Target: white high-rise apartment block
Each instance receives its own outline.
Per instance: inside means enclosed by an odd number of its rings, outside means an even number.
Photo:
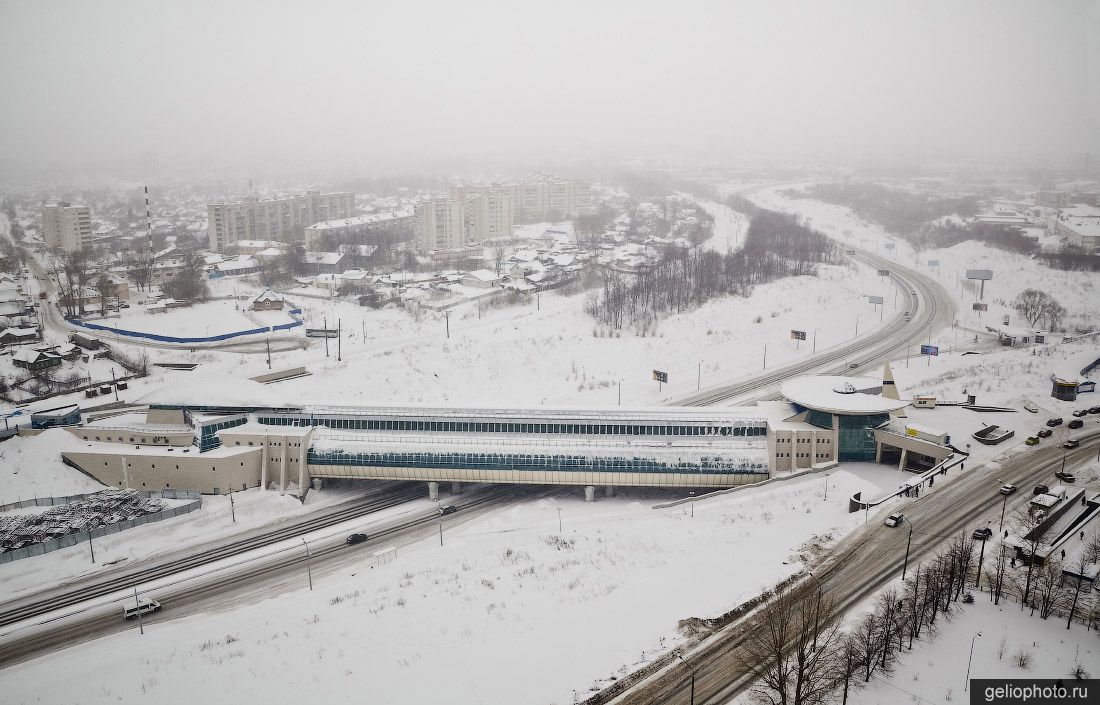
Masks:
[[[66,251],[76,251],[92,245],[93,237],[90,210],[88,206],[73,206],[62,201],[55,205],[42,207],[43,236],[48,249],[60,249]]]
[[[463,204],[457,201],[439,198],[420,203],[416,207],[416,243],[418,251],[425,252],[441,250],[454,250],[462,247],[465,241],[465,224]]]
[[[285,242],[299,241],[303,236],[303,229],[319,222],[350,217],[354,208],[354,195],[349,192],[322,194],[318,191],[310,191],[305,194],[276,199],[262,200],[252,197],[236,202],[208,204],[208,227],[209,249],[214,252],[227,252],[240,240],[271,240]]]

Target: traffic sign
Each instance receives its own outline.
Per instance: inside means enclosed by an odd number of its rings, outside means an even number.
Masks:
[[[798,340],[806,340],[807,336],[806,331],[802,331],[791,329],[791,339]]]
[[[668,383],[668,373],[665,371],[653,370],[652,374],[654,380],[664,383]]]

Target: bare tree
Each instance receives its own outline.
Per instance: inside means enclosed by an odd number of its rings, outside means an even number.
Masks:
[[[1028,321],[1029,325],[1034,327],[1040,319],[1049,317],[1053,305],[1062,310],[1059,319],[1066,314],[1056,300],[1046,292],[1029,287],[1020,293],[1013,302],[1013,308]]]

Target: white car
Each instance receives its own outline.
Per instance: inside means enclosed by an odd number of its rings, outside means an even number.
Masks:
[[[904,515],[901,513],[896,513],[888,516],[884,522],[884,525],[891,528],[899,526],[903,523],[904,519]]]

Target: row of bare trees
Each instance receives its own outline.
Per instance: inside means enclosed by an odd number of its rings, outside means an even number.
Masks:
[[[795,216],[757,209],[751,221],[744,247],[740,251],[723,253],[695,248],[688,250],[671,250],[652,268],[634,275],[625,275],[612,271],[605,271],[601,288],[590,295],[585,305],[586,311],[603,325],[613,328],[650,324],[665,315],[690,310],[719,295],[748,295],[754,286],[783,277],[815,274],[817,264],[839,262],[839,251],[826,236],[805,226]]]

